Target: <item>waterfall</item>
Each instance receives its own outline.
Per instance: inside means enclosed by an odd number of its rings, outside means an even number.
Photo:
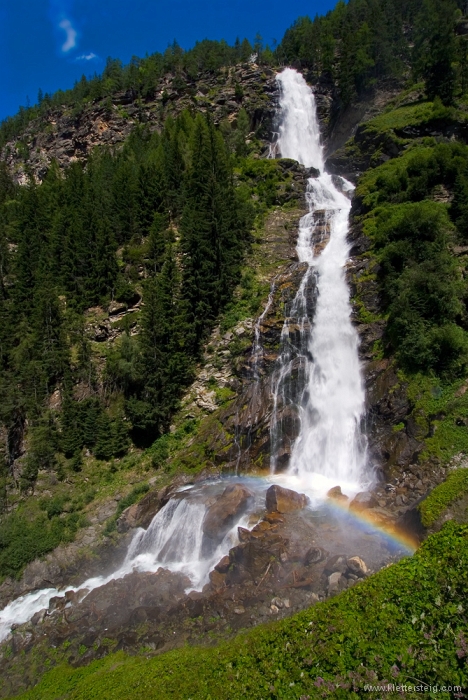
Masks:
[[[301,74],[288,67],[279,74],[281,118],[278,147],[282,157],[293,158],[307,167],[312,166],[320,171],[320,176],[308,180],[306,195],[309,211],[301,220],[296,250],[300,263],[307,263],[307,270],[284,323],[279,357],[273,381],[272,444],[271,470],[276,471],[278,459],[277,448],[281,441],[282,421],[280,414],[289,406],[297,412],[299,423],[299,434],[292,447],[288,472],[309,483],[319,476],[338,484],[359,484],[366,480],[366,441],[361,429],[365,405],[365,397],[358,354],[358,336],[351,322],[351,310],[344,269],[349,251],[347,239],[350,202],[347,196],[336,188],[330,175],[325,172],[314,95]],[[306,291],[315,281],[316,290],[314,299]],[[352,185],[343,180],[343,190],[352,190]]]
[[[9,634],[12,624],[22,624],[31,619],[35,612],[48,607],[50,599],[55,596],[63,596],[66,591],[85,589],[89,592],[106,584],[113,579],[119,579],[133,572],[150,573],[155,572],[161,567],[186,574],[191,582],[189,589],[201,590],[203,586],[209,579],[209,573],[220,559],[238,542],[237,528],[249,524],[249,513],[239,515],[226,534],[207,547],[203,529],[204,520],[208,507],[225,487],[224,481],[212,484],[203,484],[177,494],[154,516],[147,530],[140,528],[135,532],[129,546],[124,562],[109,575],[92,577],[83,582],[78,588],[70,587],[61,590],[54,588],[44,589],[27,594],[13,601],[0,611],[0,642]]]
[[[287,310],[281,336],[280,350],[272,381],[273,405],[271,423],[271,466],[273,474],[280,462],[279,446],[284,439],[283,426],[285,420],[299,421],[298,437],[285,453],[289,458],[288,476],[300,478],[305,490],[316,490],[316,482],[354,486],[355,492],[366,479],[366,442],[361,430],[365,399],[358,356],[358,339],[350,319],[351,311],[344,270],[349,250],[347,238],[350,203],[346,195],[335,187],[330,175],[325,173],[314,96],[301,75],[292,69],[285,69],[278,77],[281,90],[281,123],[277,146],[282,155],[319,170],[319,177],[309,179],[306,196],[310,211],[301,219],[297,244],[297,255],[305,270],[297,294]],[[225,482],[193,486],[190,491],[176,494],[154,517],[147,531],[140,529],[134,533],[124,563],[109,575],[88,579],[79,587],[90,591],[134,571],[153,572],[162,567],[186,573],[192,582],[191,588],[202,588],[215,564],[237,541],[237,527],[250,525],[248,512],[236,518],[229,531],[207,547],[203,529],[206,512],[225,486]],[[27,622],[35,612],[47,606],[51,597],[63,594],[72,587],[60,591],[54,588],[34,592],[14,600],[0,612],[0,641],[8,635],[12,625]],[[261,325],[273,302],[275,287],[274,279],[266,307],[256,324],[251,361],[255,385],[252,418],[256,415],[262,369]],[[264,506],[266,483],[255,487],[256,500],[250,511],[255,520]],[[353,187],[343,179],[343,190]]]

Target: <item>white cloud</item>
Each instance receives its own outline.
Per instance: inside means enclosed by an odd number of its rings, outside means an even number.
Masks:
[[[89,61],[100,58],[95,54],[96,53],[90,52],[91,53],[81,55],[75,58],[76,61]]]
[[[66,35],[66,39],[64,43],[61,48],[64,53],[68,52],[76,46],[77,33],[69,19],[64,19],[59,23],[59,27],[65,31]]]

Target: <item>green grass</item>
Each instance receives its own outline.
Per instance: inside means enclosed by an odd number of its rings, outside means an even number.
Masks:
[[[431,527],[448,507],[459,498],[468,492],[468,468],[461,468],[451,473],[450,473],[446,481],[436,487],[431,493],[419,506],[422,522],[425,527]]]
[[[22,513],[15,512],[2,519],[0,533],[0,581],[7,576],[19,577],[27,563],[51,551],[60,544],[73,541],[78,529],[86,524],[85,517],[75,512],[60,517],[61,510],[49,510],[49,516],[42,514],[32,519],[27,517]],[[58,500],[53,504],[59,508]]]
[[[466,572],[468,565],[468,527],[449,522],[440,532],[430,537],[415,555],[385,569],[340,595],[281,622],[259,627],[215,648],[183,648],[153,658],[129,657],[122,653],[113,654],[86,667],[76,669],[63,665],[47,673],[35,688],[20,696],[25,700],[161,700],[172,698],[183,700],[292,699],[307,698],[363,698],[365,683],[390,682],[397,684],[423,683],[468,686],[467,652],[468,626],[466,615]],[[379,698],[382,694],[366,691],[365,698]],[[440,692],[437,698],[449,698],[451,694]]]
[[[376,117],[368,122],[368,127],[381,132],[413,126],[429,124],[440,119],[449,120],[455,117],[457,113],[453,108],[445,107],[439,102],[422,101],[413,104],[392,109]]]
[[[407,395],[413,407],[413,416],[424,437],[425,446],[420,456],[420,461],[426,461],[433,456],[445,464],[454,456],[461,453],[468,453],[468,432],[466,423],[468,419],[468,392],[463,392],[465,380],[459,380],[453,383],[445,382],[438,378],[417,374],[413,376],[407,376],[402,373],[400,379],[408,384]]]

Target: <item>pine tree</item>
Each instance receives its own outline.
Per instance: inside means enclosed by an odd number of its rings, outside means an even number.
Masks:
[[[61,450],[67,457],[71,458],[75,454],[80,451],[83,445],[83,436],[80,411],[80,407],[78,403],[74,401],[69,387],[64,393],[61,416],[61,421],[60,446]]]
[[[192,141],[192,155],[191,166],[187,176],[186,201],[181,223],[184,258],[184,295],[188,302],[193,349],[197,348],[202,338],[229,297],[230,292],[237,279],[243,246],[242,235],[227,153],[221,136],[210,121],[198,115],[196,120]]]
[[[456,51],[455,36],[454,32],[456,5],[452,0],[425,0],[423,8],[417,20],[416,39],[413,58],[416,74],[420,73],[425,80],[427,97],[431,100],[438,96],[445,105],[452,104],[455,86],[455,74],[453,66]]]

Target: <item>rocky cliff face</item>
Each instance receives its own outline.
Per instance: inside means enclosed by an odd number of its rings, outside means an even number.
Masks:
[[[19,138],[6,144],[0,156],[6,161],[17,181],[22,184],[26,182],[30,171],[39,182],[43,179],[52,161],[56,160],[61,167],[66,167],[73,162],[85,161],[96,146],[107,146],[113,149],[119,147],[137,124],[146,124],[152,130],[160,130],[166,118],[170,115],[175,116],[185,109],[212,113],[216,124],[222,120],[235,121],[240,108],[245,108],[251,120],[251,130],[266,142],[270,140],[278,93],[274,70],[253,65],[222,69],[219,77],[209,73],[200,75],[196,80],[187,78],[177,82],[177,88],[173,87],[174,75],[166,75],[155,87],[152,98],[143,101],[132,91],[117,93],[113,97],[95,101],[79,108],[65,108],[51,110],[46,117],[33,121]],[[236,97],[236,85],[241,87],[242,97]]]

